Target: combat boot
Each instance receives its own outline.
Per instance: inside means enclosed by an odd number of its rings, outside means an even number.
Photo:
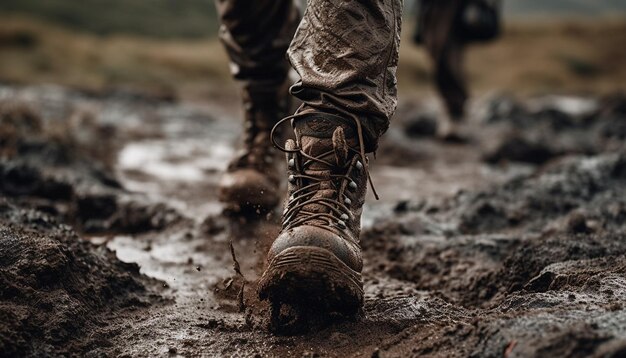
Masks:
[[[286,89],[279,91],[270,91],[266,93],[256,93],[244,92],[244,125],[243,146],[229,164],[225,173],[222,177],[218,189],[219,200],[225,204],[225,211],[232,213],[261,213],[270,211],[280,202],[279,187],[280,183],[279,164],[279,152],[273,146],[270,140],[270,133],[272,128],[279,120],[285,116],[289,108],[289,102]]]
[[[368,179],[367,164],[360,132],[342,118],[326,114],[311,114],[294,121],[296,141],[288,140],[286,146],[281,149],[287,153],[288,171],[288,196],[282,218],[282,229],[267,254],[268,265],[259,283],[259,298],[272,302],[274,322],[282,304],[311,308],[316,314],[334,314],[351,315],[360,312],[363,302],[362,259],[359,241],[361,212],[365,197]]]

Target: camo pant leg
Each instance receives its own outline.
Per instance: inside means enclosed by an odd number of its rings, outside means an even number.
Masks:
[[[360,121],[364,132],[367,150],[372,151],[376,149],[378,139],[388,128],[390,120],[397,106],[397,83],[396,74],[401,24],[402,0],[309,0],[300,25],[288,50],[288,54],[291,64],[300,76],[300,80],[291,88],[291,94],[305,102],[300,111],[318,111],[353,117]]]
[[[255,91],[264,91],[271,90],[281,87],[286,80],[290,67],[286,57],[286,52],[300,21],[299,11],[292,0],[215,0],[216,6],[220,21],[219,37],[226,50],[230,60],[231,72],[235,79],[243,82],[244,90]]]
[[[224,44],[231,60],[232,72],[235,78],[244,81],[246,87],[272,86],[284,82],[288,72],[288,66],[284,59],[284,52],[290,40],[291,44],[287,51],[290,63],[300,76],[300,80],[291,88],[291,93],[304,103],[300,110],[326,112],[356,118],[363,126],[368,152],[376,149],[378,138],[386,131],[397,104],[397,83],[396,74],[401,23],[402,0],[309,0],[292,42],[291,37],[298,22],[298,12],[291,0],[217,0],[217,6],[221,21],[220,38]]]

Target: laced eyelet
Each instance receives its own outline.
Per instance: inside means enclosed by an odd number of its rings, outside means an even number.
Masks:
[[[363,135],[360,122],[355,119],[355,123],[357,134],[358,146],[348,148],[348,154],[355,154],[340,160],[336,155],[337,163],[332,160],[330,148],[327,152],[319,152],[314,148],[311,153],[300,147],[294,147],[293,143],[289,142],[283,146],[276,141],[280,138],[277,134],[281,125],[288,121],[307,116],[308,112],[297,112],[296,114],[283,118],[273,126],[270,135],[272,144],[281,151],[287,153],[287,163],[289,170],[288,181],[294,184],[289,186],[298,196],[290,195],[287,201],[287,207],[283,217],[283,230],[310,222],[337,228],[348,229],[347,224],[352,224],[356,218],[350,213],[355,209],[361,209],[352,207],[353,202],[351,198],[361,185],[371,185],[374,196],[378,199],[366,166],[368,162],[365,151]],[[330,169],[330,174],[318,174],[319,167]],[[362,201],[360,197],[355,199],[361,205]],[[318,190],[323,191],[321,196],[316,194]],[[337,149],[334,141],[333,149]]]

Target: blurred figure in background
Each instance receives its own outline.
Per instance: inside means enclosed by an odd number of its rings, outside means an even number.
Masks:
[[[470,43],[490,41],[498,37],[500,30],[500,5],[499,0],[418,0],[417,23],[414,39],[415,44],[423,44],[433,61],[435,82],[438,90],[443,99],[448,116],[443,118],[439,121],[438,132],[443,139],[459,139],[458,125],[464,120],[468,96],[468,92],[463,65],[465,46]]]

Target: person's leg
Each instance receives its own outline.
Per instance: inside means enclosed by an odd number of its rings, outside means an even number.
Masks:
[[[443,48],[435,64],[435,77],[438,90],[443,100],[447,112],[447,116],[441,116],[438,127],[438,136],[443,139],[448,141],[463,142],[468,140],[467,136],[463,133],[463,122],[465,115],[465,105],[468,97],[463,68],[463,63],[464,45],[453,39]]]
[[[301,78],[291,89],[292,94],[304,102],[295,115],[286,119],[292,119],[296,138],[287,142],[286,148],[288,163],[288,198],[283,216],[282,230],[267,254],[269,264],[259,283],[259,297],[271,300],[275,312],[280,312],[280,305],[284,303],[310,309],[317,315],[333,312],[351,314],[359,311],[364,300],[361,277],[362,261],[359,243],[361,213],[368,181],[368,163],[365,153],[375,150],[379,138],[386,130],[397,103],[395,74],[397,65],[402,4],[400,0],[310,0],[302,22],[288,51],[289,59]]]
[[[367,0],[357,1],[335,0],[309,0],[308,6],[288,52],[290,62],[301,78],[291,89],[291,94],[305,102],[300,112],[318,112],[329,113],[358,120],[363,128],[366,142],[367,152],[373,151],[380,136],[386,131],[397,104],[396,74],[400,36],[402,5],[402,0]]]
[[[439,134],[443,139],[457,140],[462,139],[458,136],[457,123],[463,118],[465,101],[467,96],[462,65],[464,46],[455,31],[456,22],[464,6],[465,0],[420,0],[422,16],[420,25],[424,44],[434,66],[435,83],[449,116],[441,116],[438,127]]]
[[[456,121],[461,121],[465,114],[465,106],[468,96],[463,67],[463,60],[464,46],[457,41],[452,40],[445,48],[436,63],[435,75],[437,87],[444,101],[446,108],[451,120]]]
[[[274,207],[279,201],[279,175],[274,161],[275,151],[268,139],[272,126],[287,113],[289,103],[286,83],[289,69],[286,52],[299,21],[299,13],[292,0],[216,0],[216,5],[221,22],[219,36],[230,58],[230,66],[233,77],[241,83],[243,88],[242,94],[244,105],[244,146],[230,165],[220,184],[219,199],[227,204],[227,209],[238,211],[249,209],[266,211]]]
[[[242,82],[245,90],[260,91],[279,88],[287,78],[289,67],[285,54],[299,23],[300,17],[298,10],[292,0],[215,0],[216,6],[220,20],[219,37],[227,52],[231,63],[231,71],[235,79]]]

